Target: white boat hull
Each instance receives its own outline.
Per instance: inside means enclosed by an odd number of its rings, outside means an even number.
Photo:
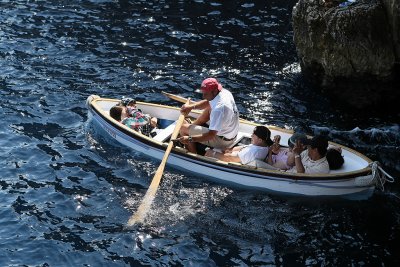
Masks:
[[[216,161],[209,158],[185,152],[183,149],[173,149],[168,159],[167,164],[196,174],[202,177],[207,177],[217,181],[236,185],[288,194],[302,195],[307,196],[355,196],[358,198],[365,198],[370,196],[374,190],[375,184],[372,177],[370,182],[361,182],[357,183],[357,177],[369,176],[369,166],[370,160],[364,156],[350,149],[346,148],[345,153],[350,154],[345,159],[349,165],[353,161],[360,161],[358,168],[360,170],[350,168],[347,172],[330,174],[319,176],[315,175],[297,174],[291,174],[279,171],[263,169],[235,164]],[[161,160],[164,154],[166,147],[166,143],[157,142],[132,131],[126,127],[115,122],[108,114],[108,108],[116,103],[109,100],[99,99],[92,101],[88,101],[88,107],[93,119],[104,129],[108,136],[114,139],[123,145],[145,154],[151,157]],[[162,118],[164,117],[177,118],[180,111],[166,106],[154,105],[146,111],[146,103],[143,103],[144,112],[152,111],[152,115]],[[253,129],[255,124],[242,121],[240,130]],[[274,134],[278,133],[283,136],[290,136],[291,133],[283,129],[281,133],[276,127],[270,130]]]

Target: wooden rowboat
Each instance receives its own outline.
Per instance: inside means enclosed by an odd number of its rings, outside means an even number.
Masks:
[[[371,196],[377,183],[382,183],[386,181],[377,175],[372,160],[352,149],[335,143],[329,143],[341,147],[345,162],[341,169],[332,171],[328,174],[295,174],[277,170],[266,169],[262,164],[253,166],[221,161],[211,158],[191,153],[180,147],[173,148],[168,159],[168,164],[201,176],[225,183],[282,193],[309,196],[342,196],[359,199]],[[108,136],[116,140],[120,143],[133,149],[160,160],[163,156],[174,127],[174,123],[180,115],[180,108],[144,102],[137,102],[138,108],[147,113],[158,118],[166,126],[154,138],[148,137],[132,130],[111,118],[109,114],[110,108],[117,104],[120,100],[103,98],[96,96],[90,96],[87,100],[87,105],[91,119],[106,131]],[[250,121],[240,120],[239,133],[235,143],[240,143],[249,138],[256,124]],[[287,144],[288,139],[294,132],[273,126],[267,126],[271,131],[271,136],[280,135],[282,144]],[[200,111],[194,110],[188,115],[195,118],[200,115]]]

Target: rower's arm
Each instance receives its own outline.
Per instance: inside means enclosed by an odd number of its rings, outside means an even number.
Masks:
[[[193,110],[194,109],[205,109],[209,107],[210,106],[208,100],[199,100],[201,101],[194,102],[190,102],[190,104],[186,104],[182,105],[181,109],[181,113],[186,114],[187,114]]]
[[[210,140],[216,137],[217,133],[217,131],[213,130],[208,130],[210,131],[201,135],[192,136],[192,142],[202,142]]]
[[[204,100],[206,99],[195,102],[191,104],[190,104],[193,110],[194,109],[204,109],[208,107],[209,105],[209,104],[208,100]]]

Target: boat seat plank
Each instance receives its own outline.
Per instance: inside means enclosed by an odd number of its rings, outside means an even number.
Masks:
[[[174,122],[165,128],[160,130],[157,134],[157,135],[152,138],[156,140],[156,141],[163,142],[165,142],[172,134],[174,130],[177,123],[177,121]]]

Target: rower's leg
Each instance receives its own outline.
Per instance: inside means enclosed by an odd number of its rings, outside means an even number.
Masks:
[[[198,125],[202,125],[206,123],[210,120],[210,117],[211,107],[208,107],[204,109],[202,113],[193,123],[193,124]]]
[[[197,154],[196,144],[195,142],[191,142],[187,144],[186,145],[186,149],[190,152]]]
[[[181,127],[180,132],[180,136],[189,136],[190,134],[190,126],[193,124],[191,124],[186,121],[184,121]],[[185,145],[186,149],[190,152],[195,153],[197,154],[196,145],[196,143],[192,142],[194,143],[189,143]]]
[[[180,136],[188,136],[189,134],[189,128],[191,124],[189,123],[185,120],[184,120],[179,132]]]

